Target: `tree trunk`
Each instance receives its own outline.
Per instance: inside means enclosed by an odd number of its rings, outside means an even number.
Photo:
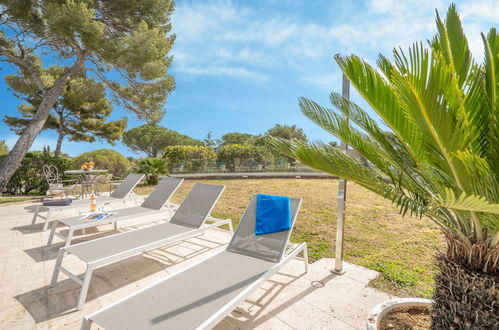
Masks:
[[[62,130],[59,130],[58,133],[59,134],[58,137],[56,148],[54,152],[54,157],[58,158],[60,155],[62,147],[62,143],[65,135],[64,134]]]
[[[43,128],[46,121],[50,113],[69,78],[80,71],[81,71],[84,61],[84,57],[79,55],[73,66],[57,79],[52,87],[45,92],[43,99],[39,106],[35,115],[21,135],[12,149],[4,159],[0,165],[0,193],[4,190],[10,179],[18,167],[20,163],[32,145],[35,139]]]
[[[497,261],[499,254],[499,247],[488,248],[488,241],[473,245],[471,249],[467,248],[465,244],[461,243],[459,238],[447,234],[447,241],[449,249],[447,254],[438,254],[437,259],[439,273],[435,279],[435,286],[434,303],[432,307],[432,329],[499,329],[499,273]]]

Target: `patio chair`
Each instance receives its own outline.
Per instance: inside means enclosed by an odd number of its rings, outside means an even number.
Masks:
[[[188,195],[181,204],[169,222],[138,229],[62,248],[59,251],[50,287],[56,286],[59,270],[81,285],[80,295],[78,301],[77,310],[81,309],[85,302],[87,293],[93,270],[99,267],[123,260],[142,253],[151,250],[200,234],[211,228],[229,225],[230,232],[233,233],[231,219],[225,220],[208,217],[226,186],[203,184],[198,183],[193,187]],[[87,264],[86,271],[82,280],[62,266],[63,258],[67,253],[75,256]],[[213,220],[211,224],[203,225],[206,219]]]
[[[139,182],[143,179],[144,175],[142,174],[135,174],[133,173],[128,175],[124,181],[116,188],[110,196],[105,196],[97,198],[97,205],[111,205],[117,203],[124,203],[129,195]],[[73,200],[71,204],[63,206],[45,206],[42,204],[37,204],[35,209],[31,224],[34,225],[38,217],[39,217],[45,220],[43,231],[47,229],[51,214],[55,212],[74,209],[75,210],[80,210],[89,207],[89,199],[84,200]],[[48,213],[44,216],[40,215],[41,209],[46,209]]]
[[[59,174],[58,169],[55,165],[43,165],[42,170],[49,187],[48,192],[51,195],[60,195],[64,194],[67,198],[70,192],[75,197],[75,192],[78,185],[78,179],[62,180]]]
[[[140,217],[153,216],[159,213],[164,212],[163,208],[168,201],[178,188],[184,179],[177,178],[165,177],[155,188],[140,206],[118,209],[112,211],[113,215],[101,220],[90,220],[82,219],[82,215],[53,221],[52,226],[47,246],[51,246],[55,235],[65,241],[65,246],[69,246],[74,233],[77,230],[90,228],[113,223],[116,230],[117,228],[117,223],[121,221]],[[61,234],[56,232],[58,222],[69,228],[67,236]]]
[[[81,329],[89,329],[93,322],[105,329],[210,329],[218,323],[252,293],[300,252],[304,252],[305,271],[308,271],[307,243],[289,244],[288,242],[292,229],[271,234],[255,235],[256,197],[254,195],[227,249],[205,260],[102,309],[85,317]],[[301,203],[301,199],[291,199],[291,218],[294,223]]]

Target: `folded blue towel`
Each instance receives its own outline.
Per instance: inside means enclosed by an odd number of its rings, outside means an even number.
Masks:
[[[256,220],[255,229],[255,234],[258,235],[273,233],[291,229],[290,197],[259,194],[257,196]]]
[[[72,199],[70,198],[66,198],[62,199],[44,199],[43,201],[43,205],[46,206],[66,206],[71,204],[72,203]]]

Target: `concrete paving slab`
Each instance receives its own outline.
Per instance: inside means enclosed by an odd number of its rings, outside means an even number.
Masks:
[[[82,310],[74,311],[80,286],[60,273],[56,288],[49,287],[58,249],[63,245],[58,241],[51,247],[46,247],[49,232],[41,232],[42,222],[30,226],[34,203],[23,203],[0,206],[0,313],[0,329],[78,329],[84,316],[205,259],[224,249],[230,238],[228,231],[219,229],[209,230],[206,234],[148,252],[95,270],[89,289],[87,301]],[[377,276],[376,272],[358,266],[345,263],[346,274],[340,276],[330,273],[334,259],[322,259],[310,265],[308,274],[304,274],[304,265],[302,261],[294,260],[264,284],[219,324],[214,328],[219,330],[226,329],[364,329],[368,311],[378,303],[390,298],[388,294],[368,287],[368,283]],[[110,226],[103,226],[75,237],[75,242],[89,240],[166,221],[157,219],[153,221],[129,221],[120,224],[117,232]],[[64,265],[77,274],[85,272],[84,264],[73,256],[64,259]],[[318,288],[313,285],[314,280],[321,282],[324,287]]]

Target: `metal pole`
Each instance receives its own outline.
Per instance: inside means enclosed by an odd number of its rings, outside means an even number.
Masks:
[[[347,184],[347,180],[341,178],[339,179],[338,200],[338,210],[337,223],[336,242],[335,261],[334,270],[331,272],[341,275],[345,273],[343,269],[343,254],[344,232],[345,207],[346,199]],[[343,73],[342,88],[342,96],[348,100],[350,96],[350,86],[347,78]],[[346,154],[348,149],[348,145],[342,141],[340,147]],[[348,118],[345,119],[348,121]]]

